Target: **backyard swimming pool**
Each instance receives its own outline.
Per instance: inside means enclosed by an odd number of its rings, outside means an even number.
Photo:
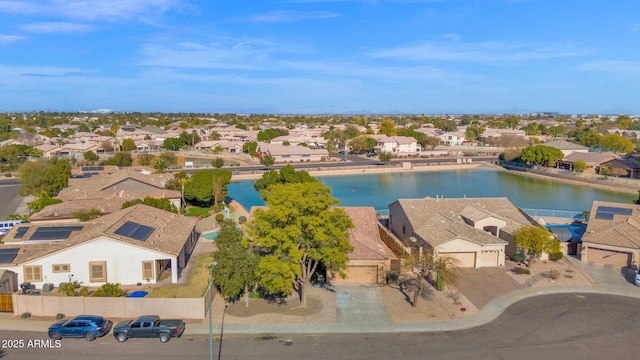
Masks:
[[[563,241],[567,241],[571,240],[581,242],[582,237],[585,232],[586,228],[586,224],[578,223],[574,223],[570,224],[547,224],[546,227],[549,231],[551,231]],[[562,236],[563,232],[567,238],[570,233],[570,237],[567,239],[563,239]]]

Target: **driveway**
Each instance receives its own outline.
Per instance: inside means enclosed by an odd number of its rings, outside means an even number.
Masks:
[[[360,323],[375,324],[386,323],[387,319],[383,301],[378,287],[374,285],[361,285],[339,284],[335,286],[336,296],[337,318],[337,323]]]
[[[458,274],[458,290],[472,303],[480,310],[490,301],[496,297],[511,291],[524,288],[518,282],[505,273],[505,268],[487,267],[485,268],[459,268],[456,270]]]

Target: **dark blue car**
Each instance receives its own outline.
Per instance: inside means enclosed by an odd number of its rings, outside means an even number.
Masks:
[[[75,337],[79,338],[83,337],[90,342],[98,337],[101,337],[109,333],[113,325],[112,321],[106,319],[101,316],[89,315],[82,315],[68,320],[62,320],[55,323],[49,327],[48,332],[49,337],[56,340],[69,337]]]

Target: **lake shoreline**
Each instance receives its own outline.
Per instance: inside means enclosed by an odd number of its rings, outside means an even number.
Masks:
[[[616,186],[613,184],[588,182],[575,179],[560,178],[543,174],[513,170],[509,170],[497,165],[489,163],[470,163],[466,164],[436,165],[430,165],[414,166],[410,169],[404,168],[400,166],[390,167],[352,168],[347,168],[324,170],[309,170],[309,174],[315,177],[349,175],[364,175],[386,173],[393,173],[404,172],[408,173],[415,172],[433,172],[444,171],[467,170],[487,170],[500,171],[527,177],[531,177],[565,183],[609,190],[627,193],[638,193],[640,188],[631,188]],[[257,180],[261,178],[264,173],[253,173],[249,174],[233,174],[231,181],[236,182],[248,180]]]

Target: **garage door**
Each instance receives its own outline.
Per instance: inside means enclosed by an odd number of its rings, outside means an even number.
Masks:
[[[347,276],[344,280],[336,275],[335,283],[367,284],[376,283],[377,279],[379,278],[377,269],[378,270],[377,266],[349,266],[346,271]]]
[[[498,266],[498,262],[499,250],[487,250],[485,251],[481,251],[480,254],[478,261],[478,267],[491,267]]]
[[[613,265],[623,267],[627,267],[631,265],[631,253],[624,252],[620,252],[589,247],[587,251],[587,260],[590,262]]]
[[[460,252],[456,253],[440,253],[441,256],[447,256],[457,260],[455,266],[460,267],[475,267],[476,253],[474,252]]]

